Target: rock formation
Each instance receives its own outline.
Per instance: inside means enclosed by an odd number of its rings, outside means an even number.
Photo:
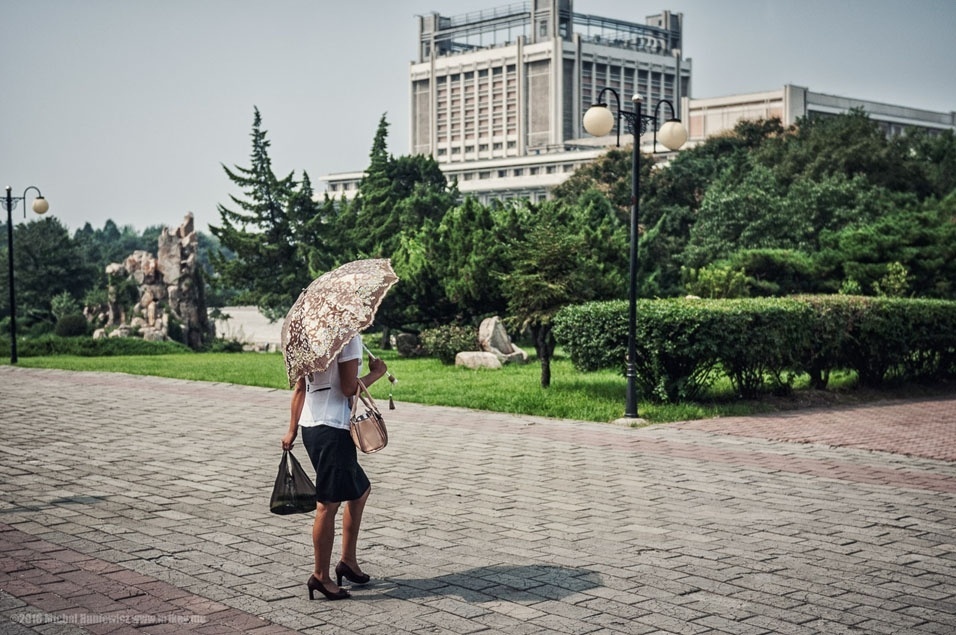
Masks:
[[[526,352],[514,345],[499,317],[495,316],[483,320],[479,326],[478,339],[481,349],[486,352],[492,353],[500,360],[502,364],[527,362],[528,356]]]
[[[500,369],[504,364],[517,363],[526,363],[528,359],[527,353],[513,344],[506,330],[499,317],[495,316],[481,321],[478,332],[478,340],[481,351],[464,351],[456,354],[455,365],[475,369],[479,368]]]
[[[110,284],[105,328],[97,331],[93,337],[129,335],[135,331],[146,340],[177,340],[195,349],[214,339],[215,325],[208,320],[205,302],[203,281],[198,261],[198,237],[194,229],[193,215],[188,213],[180,227],[173,232],[164,227],[158,240],[157,256],[141,250],[136,251],[120,263],[112,263],[105,268]],[[124,300],[123,289],[134,284],[138,299],[131,307]]]

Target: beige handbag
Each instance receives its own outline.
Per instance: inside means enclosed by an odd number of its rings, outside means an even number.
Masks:
[[[358,384],[355,395],[353,398],[350,419],[350,432],[356,447],[364,453],[374,453],[386,447],[388,440],[387,430],[382,416],[374,401],[362,381],[358,379]]]

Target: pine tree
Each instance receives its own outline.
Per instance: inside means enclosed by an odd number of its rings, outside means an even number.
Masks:
[[[428,218],[438,223],[457,198],[457,190],[448,187],[447,180],[434,159],[424,155],[393,157],[387,153],[388,123],[383,115],[380,121],[370,154],[370,162],[359,188],[359,194],[350,207],[351,218],[345,221],[350,245],[357,257],[391,257],[403,243],[402,234],[417,233]]]
[[[230,195],[234,208],[218,205],[221,222],[220,226],[210,226],[210,230],[223,247],[234,253],[234,258],[227,258],[221,251],[213,260],[219,284],[240,290],[235,301],[255,305],[270,319],[277,320],[284,316],[301,291],[312,280],[307,260],[298,244],[298,229],[306,223],[303,219],[313,212],[311,185],[306,179],[300,189],[293,172],[281,179],[274,174],[269,153],[270,142],[262,125],[261,113],[255,107],[252,135],[251,167],[223,168],[230,180],[243,191],[245,198]]]

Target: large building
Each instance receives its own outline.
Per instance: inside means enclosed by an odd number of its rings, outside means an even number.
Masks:
[[[572,0],[534,0],[452,17],[435,13],[419,17],[418,57],[410,64],[410,152],[434,156],[448,180],[457,180],[460,193],[482,200],[520,198],[538,201],[547,198],[553,188],[616,141],[616,135],[598,139],[585,134],[581,119],[603,88],[612,88],[620,97],[624,109],[632,110],[631,94],[643,95],[645,113],[652,113],[664,99],[674,105],[689,131],[688,147],[733,128],[739,120],[778,118],[787,126],[801,117],[827,116],[861,108],[891,136],[913,127],[936,131],[956,129],[956,112],[943,113],[813,92],[803,87],[787,85],[780,90],[702,99],[691,97],[691,60],[683,58],[683,14],[666,11],[645,18],[644,24],[619,19],[574,13]],[[329,196],[350,198],[356,194],[362,171],[323,176]],[[640,141],[649,151],[650,131]],[[672,116],[666,106],[659,111],[662,119]],[[621,144],[631,144],[631,136],[622,133]],[[606,99],[614,110],[618,107],[612,98]]]
[[[935,134],[945,130],[956,130],[956,112],[939,112],[903,106],[814,92],[807,88],[793,85],[785,85],[782,89],[764,92],[698,99],[683,97],[682,109],[685,114],[684,123],[689,132],[688,144],[700,143],[707,138],[733,129],[739,121],[777,118],[786,126],[796,123],[799,118],[809,118],[835,115],[859,109],[880,126],[888,136],[896,136],[908,130],[921,129]]]
[[[646,18],[645,24],[573,12],[573,0],[534,0],[452,17],[435,13],[419,17],[419,43],[417,59],[410,64],[411,104],[410,153],[433,155],[449,179],[457,179],[460,191],[483,199],[520,197],[540,200],[575,169],[596,157],[613,138],[595,139],[583,132],[582,116],[604,87],[613,88],[629,110],[631,94],[640,93],[651,110],[664,98],[677,107],[691,87],[691,61],[682,59],[682,15],[666,11]],[[331,195],[353,194],[361,172],[326,176]]]

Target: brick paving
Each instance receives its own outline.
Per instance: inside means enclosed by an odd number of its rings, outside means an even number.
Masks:
[[[697,421],[638,428],[404,404],[387,413],[392,440],[385,452],[361,459],[373,483],[359,555],[375,581],[344,602],[308,601],[304,583],[311,569],[310,517],[269,515],[267,504],[288,412],[288,391],[101,373],[80,373],[1,366],[0,388],[0,633],[10,633],[298,633],[956,633],[956,397],[888,402],[858,407]]]

